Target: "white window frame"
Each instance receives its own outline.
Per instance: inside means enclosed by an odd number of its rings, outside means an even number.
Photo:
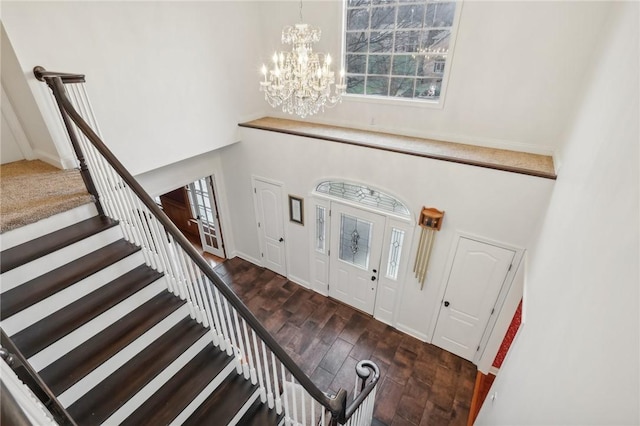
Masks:
[[[457,4],[451,29],[451,35],[448,55],[444,72],[442,76],[442,81],[439,99],[435,100],[408,98],[404,98],[389,96],[383,96],[345,93],[343,96],[343,102],[360,102],[380,104],[400,105],[414,107],[436,109],[441,109],[444,107],[447,90],[454,57],[455,47],[458,31],[460,18],[465,0],[455,0]],[[342,62],[346,65],[346,32],[347,6],[348,0],[343,0],[342,23],[341,29],[342,37]]]

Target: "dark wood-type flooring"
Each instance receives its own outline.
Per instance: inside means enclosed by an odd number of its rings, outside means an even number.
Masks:
[[[216,266],[215,270],[255,314],[321,390],[334,393],[342,387],[351,393],[355,382],[355,365],[361,359],[371,359],[380,367],[381,373],[374,416],[378,423],[390,426],[407,425],[466,425],[472,397],[476,371],[473,364],[434,346],[417,340],[350,307],[306,289],[270,271],[235,257]]]

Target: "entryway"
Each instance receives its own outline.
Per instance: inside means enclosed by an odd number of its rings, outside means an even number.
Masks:
[[[373,314],[374,310],[380,264],[385,223],[385,216],[338,203],[332,203],[331,239],[330,278],[329,295],[334,298],[369,314]]]
[[[204,253],[208,253],[222,259],[226,258],[224,243],[218,210],[218,206],[215,188],[215,181],[213,176],[207,176],[190,183],[160,196],[159,200],[162,208],[165,213],[191,242],[201,247]]]

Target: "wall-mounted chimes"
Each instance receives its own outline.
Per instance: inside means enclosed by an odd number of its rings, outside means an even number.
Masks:
[[[420,287],[422,290],[428,268],[429,260],[435,238],[435,232],[440,230],[442,225],[444,215],[444,211],[440,211],[434,208],[429,208],[423,207],[418,223],[421,228],[421,233],[418,248],[414,265],[414,272],[416,277],[420,283]]]

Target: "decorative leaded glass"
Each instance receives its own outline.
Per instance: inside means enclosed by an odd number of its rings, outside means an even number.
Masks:
[[[368,269],[370,246],[370,238],[372,230],[372,223],[349,215],[341,214],[340,243],[339,258],[344,261],[364,269]]]
[[[391,196],[375,189],[359,184],[355,184],[344,182],[326,181],[319,184],[316,188],[317,192],[322,193],[346,200],[353,201],[366,206],[393,213],[409,218],[410,214],[409,210],[402,202]]]
[[[404,237],[405,232],[396,228],[392,228],[391,238],[388,261],[386,275],[389,279],[397,280],[401,255],[402,248]]]
[[[324,254],[326,241],[325,236],[326,234],[325,227],[326,219],[325,221],[326,209],[322,206],[316,205],[316,251]]]

